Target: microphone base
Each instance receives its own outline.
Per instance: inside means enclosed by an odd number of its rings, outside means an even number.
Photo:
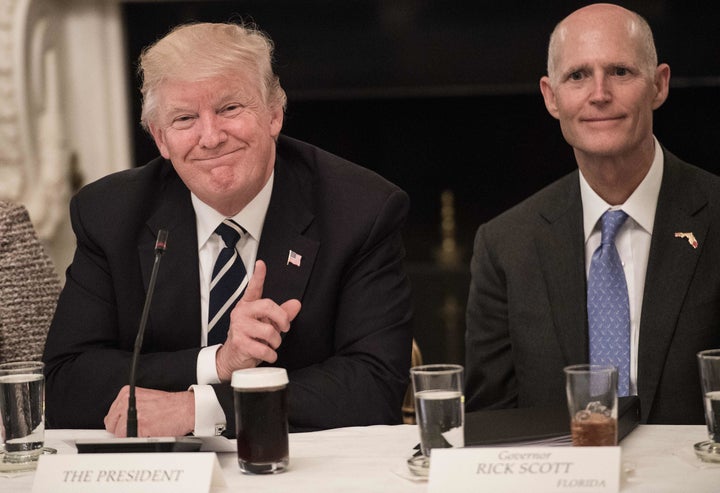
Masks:
[[[78,439],[75,443],[78,453],[139,453],[162,452],[195,452],[199,451],[202,445],[201,437],[183,436],[181,437],[117,438],[99,440],[101,439]]]

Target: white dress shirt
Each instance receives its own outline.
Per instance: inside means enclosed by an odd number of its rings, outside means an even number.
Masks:
[[[653,227],[663,172],[664,157],[659,143],[655,137],[655,154],[651,167],[643,180],[623,205],[610,206],[592,190],[581,172],[579,173],[584,225],[586,277],[589,273],[592,255],[601,243],[600,217],[608,210],[623,210],[629,217],[618,231],[615,242],[624,270],[628,291],[631,329],[630,340],[630,394],[637,394],[637,370],[639,331],[645,280]]]
[[[199,436],[213,435],[226,426],[226,417],[210,384],[220,383],[215,362],[215,355],[221,345],[207,346],[207,335],[210,285],[213,267],[220,252],[225,245],[221,237],[214,232],[226,217],[213,209],[191,193],[191,198],[195,213],[197,226],[202,328],[200,344],[203,348],[198,355],[196,371],[198,384],[191,386],[195,399],[195,425],[193,433]],[[247,206],[231,218],[248,232],[239,240],[236,247],[245,266],[249,277],[253,274],[258,247],[272,192],[274,177],[274,171],[265,185]]]

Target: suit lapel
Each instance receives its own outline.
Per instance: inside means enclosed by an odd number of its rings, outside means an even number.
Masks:
[[[675,330],[682,305],[707,236],[709,221],[707,210],[707,198],[683,170],[679,160],[666,151],[664,172],[653,229],[645,284],[639,337],[638,370],[638,385],[643,421],[647,419],[664,369],[664,364]],[[675,232],[692,232],[699,243],[694,249],[686,239],[675,237]]]
[[[263,292],[263,296],[280,303],[290,299],[302,300],[315,260],[320,242],[304,234],[312,222],[314,217],[308,206],[312,189],[312,179],[302,171],[306,169],[287,162],[278,154],[275,169],[275,176],[272,195],[268,209],[258,250],[258,259],[262,259],[267,264],[267,274]],[[291,263],[288,259],[291,251],[300,256],[297,263]]]
[[[154,246],[159,228],[167,229],[169,233],[167,250],[161,261],[149,318],[145,347],[152,347],[153,327],[162,332],[159,314],[172,314],[173,336],[183,346],[193,347],[199,343],[201,322],[197,241],[195,216],[188,190],[169,165],[164,180],[164,189],[158,193],[160,199],[155,211],[147,221],[148,228],[142,232],[138,241],[138,251],[144,287],[147,291],[154,260]],[[316,258],[320,242],[304,235],[315,217],[308,207],[312,181],[305,168],[290,165],[278,154],[273,190],[264,225],[257,258],[265,261],[268,269],[263,295],[280,303],[293,298],[301,300]],[[298,264],[287,261],[290,251],[300,256]]]
[[[154,247],[158,231],[162,229],[168,230],[167,250],[163,255],[158,271],[155,290],[150,312],[146,347],[151,347],[153,338],[167,337],[167,333],[162,334],[170,328],[161,326],[171,322],[173,338],[181,347],[193,347],[199,345],[201,325],[197,237],[195,215],[188,190],[172,169],[168,166],[164,189],[157,194],[160,198],[157,208],[147,221],[148,228],[141,234],[138,244],[138,251],[145,290],[147,290],[154,260]],[[170,313],[170,320],[166,320]]]
[[[548,200],[539,211],[543,225],[537,232],[535,239],[540,264],[546,284],[556,334],[567,364],[588,362],[588,345],[586,305],[586,286],[584,256],[584,239],[578,171],[567,176],[560,184],[560,190]]]

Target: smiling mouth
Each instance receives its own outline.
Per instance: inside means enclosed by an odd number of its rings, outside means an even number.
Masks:
[[[582,120],[583,122],[592,123],[612,122],[617,121],[623,119],[623,117],[621,116],[618,116],[614,117],[607,117],[587,118],[583,118]]]
[[[234,149],[234,150],[220,154],[211,156],[204,156],[193,158],[197,162],[207,162],[216,161],[227,157],[234,154],[241,149]]]

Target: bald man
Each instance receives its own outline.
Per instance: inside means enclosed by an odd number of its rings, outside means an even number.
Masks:
[[[650,26],[639,15],[613,4],[594,4],[575,11],[558,24],[550,37],[546,75],[539,82],[548,113],[559,121],[564,138],[573,149],[578,169],[482,226],[477,231],[471,268],[472,276],[467,311],[466,356],[466,410],[558,405],[566,402],[563,366],[594,361],[592,321],[596,308],[588,309],[590,278],[593,253],[600,249],[603,217],[609,211],[622,217],[613,240],[622,276],[626,320],[611,357],[625,352],[627,364],[624,369],[626,393],[640,397],[643,423],[704,423],[703,403],[695,354],[701,350],[720,346],[720,272],[716,260],[720,254],[720,178],[679,160],[660,144],[653,133],[653,113],[668,97],[670,67],[658,63]]]

